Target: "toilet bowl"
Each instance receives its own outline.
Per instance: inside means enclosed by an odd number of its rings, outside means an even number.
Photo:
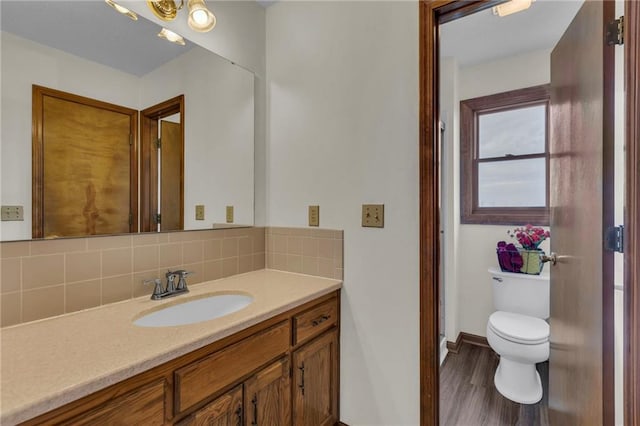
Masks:
[[[486,334],[489,345],[501,358],[494,377],[494,383],[498,391],[508,399],[523,404],[535,404],[541,400],[543,393],[541,380],[535,364],[546,361],[549,357],[549,324],[545,321],[549,316],[549,276],[503,272],[498,269],[493,268],[488,270],[492,276],[494,308],[497,310],[488,318]]]
[[[511,400],[523,404],[534,404],[540,401],[543,395],[542,383],[536,368],[537,363],[546,361],[549,357],[549,326],[544,320],[537,318],[509,312],[497,311],[491,315],[487,324],[487,339],[490,346],[500,357],[500,361],[494,377],[494,383],[497,389],[502,395]]]

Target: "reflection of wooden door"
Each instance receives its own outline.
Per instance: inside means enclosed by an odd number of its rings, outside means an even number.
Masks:
[[[33,186],[33,236],[47,238],[105,234],[126,233],[135,229],[137,182],[135,159],[135,137],[137,125],[137,111],[66,93],[33,86],[34,125]]]
[[[140,232],[147,232],[159,230],[157,213],[161,212],[160,221],[160,230],[178,230],[183,229],[184,219],[184,184],[183,180],[184,172],[184,95],[181,95],[145,109],[141,111],[141,162],[140,185],[141,192],[140,203]],[[176,114],[179,116],[179,124],[175,124],[178,129],[169,129],[172,124],[162,119]],[[165,176],[159,175],[158,155],[162,157],[160,167],[171,173]],[[166,130],[173,135],[165,148],[164,134]],[[160,198],[166,198],[172,205],[164,206],[158,203]],[[167,212],[168,216],[165,223],[164,213],[168,207],[177,208],[174,212]],[[162,134],[161,145],[163,146],[161,155],[157,144],[161,130]],[[167,196],[163,193],[167,184]],[[159,181],[162,186],[159,193]],[[179,222],[174,218],[179,216]],[[174,177],[178,179],[169,180]]]
[[[285,426],[290,425],[291,393],[288,358],[285,358],[265,368],[249,379],[245,383],[245,401],[244,405],[245,409],[246,425],[272,425]]]
[[[613,20],[613,2],[587,1],[583,6],[553,51],[551,58],[551,116],[552,128],[550,141],[551,171],[551,218],[552,250],[559,255],[558,264],[551,267],[550,370],[549,408],[551,425],[590,425],[613,424],[613,259],[612,253],[603,250],[603,233],[606,226],[613,225],[613,47],[604,46],[603,23]]]
[[[183,148],[181,127],[180,123],[175,123],[164,120],[161,120],[160,133],[161,143],[160,156],[161,160],[160,181],[160,213],[162,219],[160,225],[161,231],[182,230],[182,160]]]
[[[293,424],[297,426],[326,426],[333,425],[337,420],[337,404],[335,387],[337,386],[337,334],[334,330],[324,334],[320,337],[307,344],[293,354],[294,372]]]

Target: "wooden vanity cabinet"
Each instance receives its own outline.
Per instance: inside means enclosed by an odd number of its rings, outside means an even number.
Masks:
[[[243,415],[244,411],[243,402],[243,391],[242,386],[237,386],[189,416],[176,424],[176,426],[243,426]]]
[[[291,400],[290,367],[289,357],[286,357],[265,368],[246,381],[244,385],[245,395],[245,426],[264,426],[273,425],[286,426],[291,425]]]
[[[334,425],[338,419],[338,335],[336,329],[323,334],[294,352],[293,357],[294,372],[293,387],[294,396],[293,401],[293,423],[297,426],[325,426]]]
[[[126,418],[128,424],[164,425],[164,413],[165,383],[163,379],[149,384],[132,390],[128,392],[77,416],[73,417],[69,420],[60,423],[64,425],[97,425],[118,424],[122,422],[118,419]]]
[[[178,426],[245,426],[272,425],[285,426],[290,425],[290,376],[288,356],[265,368],[244,382],[193,413],[175,425]]]
[[[28,421],[24,425],[60,424],[79,425],[112,424],[116,425],[237,426],[315,426],[332,425],[338,423],[339,361],[339,291],[336,291],[173,360]]]

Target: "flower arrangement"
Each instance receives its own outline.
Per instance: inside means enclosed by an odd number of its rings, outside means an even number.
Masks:
[[[550,232],[546,231],[542,228],[528,224],[523,227],[516,228],[511,231],[506,231],[511,237],[516,239],[524,249],[531,250],[537,250],[540,244],[545,240],[550,237]]]

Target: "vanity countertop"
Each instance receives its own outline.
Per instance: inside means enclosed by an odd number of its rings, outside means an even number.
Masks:
[[[341,282],[337,280],[266,269],[194,285],[189,294],[160,301],[150,300],[148,296],[47,319],[0,329],[1,348],[0,425],[12,425],[32,418],[166,362],[341,288]],[[174,304],[184,298],[225,291],[242,292],[252,295],[254,300],[250,305],[234,313],[215,319],[199,323],[174,327],[150,328],[134,326],[131,322],[142,313],[166,304]]]

